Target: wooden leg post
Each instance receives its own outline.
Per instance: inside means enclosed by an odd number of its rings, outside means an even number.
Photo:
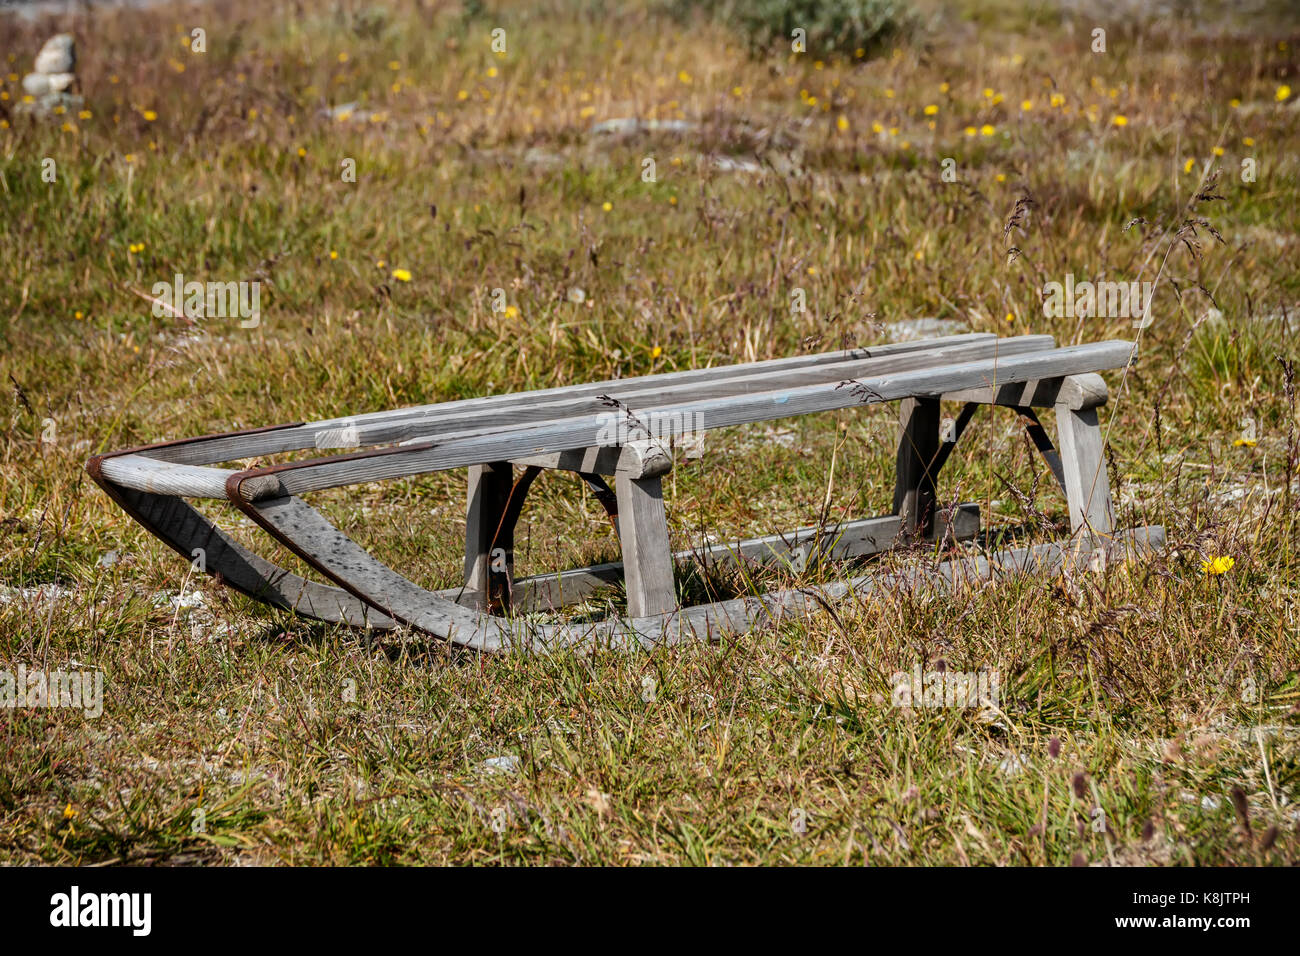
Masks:
[[[633,478],[619,473],[615,479],[620,534],[627,596],[628,614],[634,618],[669,612],[677,606],[673,575],[673,569],[660,476]]]
[[[1072,531],[1077,532],[1084,529],[1096,536],[1109,536],[1114,529],[1114,510],[1103,450],[1103,439],[1096,406],[1075,410],[1059,402],[1056,407],[1058,433],[1064,482],[1068,500]]]
[[[902,516],[904,533],[929,536],[933,528],[935,505],[934,475],[931,470],[939,449],[940,405],[938,398],[913,398],[903,399],[900,405],[901,431],[896,463],[896,486],[894,502],[894,513]]]
[[[503,521],[512,488],[512,466],[508,461],[470,467],[467,500],[465,567],[466,590],[477,593],[483,609],[503,610],[508,606],[514,567],[514,528],[512,522]]]

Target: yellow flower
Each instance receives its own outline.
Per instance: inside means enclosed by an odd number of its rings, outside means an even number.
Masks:
[[[465,90],[462,89],[457,92],[457,99],[460,101],[464,101],[468,99],[469,93]]]
[[[391,271],[392,278],[402,282],[410,282],[412,277],[411,271],[402,268],[398,268]]]
[[[1234,439],[1233,446],[1236,447],[1257,447],[1257,440],[1242,438]]]
[[[1219,157],[1223,156],[1225,151],[1222,147],[1215,146],[1212,151],[1214,156]]]
[[[1282,84],[1277,89],[1275,93],[1275,100],[1278,102],[1282,102],[1288,99],[1291,94],[1291,89],[1287,84]]]
[[[585,106],[580,111],[580,118],[586,119],[594,115],[596,111],[594,106]]]
[[[872,123],[871,129],[873,133],[879,134],[884,132],[884,127],[880,122],[876,121]]]
[[[1229,103],[1231,108],[1235,109],[1240,107],[1240,100],[1237,98],[1232,98]]]
[[[895,94],[895,90],[892,88],[887,88],[884,92],[885,97],[890,99],[894,98]]]
[[[1015,318],[1014,313],[1008,312],[1005,317],[1005,321],[1010,324],[1015,322]]]
[[[486,75],[490,78],[495,78],[498,74],[498,70],[494,65],[486,71]]]
[[[994,179],[999,183],[1004,183],[1006,180],[1006,175],[1002,173],[997,173]]]
[[[608,212],[612,211],[612,202],[607,201],[602,204],[603,211]]]
[[[91,119],[93,115],[90,110],[81,110],[78,114],[78,118],[82,120],[87,120]]]
[[[504,313],[507,318],[516,318],[519,314],[519,309],[514,305],[508,305],[506,308]]]
[[[1002,94],[995,94],[991,101],[991,105],[997,105],[1003,102],[1004,98]]]
[[[1127,125],[1128,121],[1127,117],[1121,114],[1113,116],[1112,123],[1118,127],[1123,127]]]
[[[669,205],[676,205],[678,201],[676,196],[674,195],[669,197]]]
[[[684,84],[690,84],[692,81],[692,77],[686,70],[682,70],[676,75],[679,81]]]
[[[663,351],[661,347],[656,345],[651,351],[651,355],[652,359],[656,359],[661,356]]]
[[[1221,575],[1231,570],[1236,561],[1230,556],[1217,556],[1209,560],[1202,561],[1202,572],[1208,575]]]
[[[994,90],[987,87],[983,89],[983,96],[987,99],[992,99],[994,95]]]
[[[945,94],[949,92],[950,88],[950,84],[946,81],[941,84],[939,88],[940,92]]]
[[[1033,101],[1030,99],[1026,99],[1022,101],[1021,106],[1022,111],[1031,111],[1033,108]]]
[[[841,115],[837,118],[836,124],[839,131],[844,132],[848,130],[850,126],[848,119],[845,116]]]
[[[924,260],[924,254],[923,250],[918,250],[914,254],[914,258],[918,261]]]
[[[932,116],[937,114],[939,110],[938,106],[934,104],[930,104],[925,106],[923,111],[925,116]]]
[[[83,313],[80,311],[74,311],[74,318],[77,320],[81,320],[83,317]]]
[[[978,131],[975,127],[971,126],[967,126],[964,131],[965,135],[969,137],[973,137],[977,135]]]
[[[382,259],[376,261],[376,268],[382,269],[386,267],[386,262]]]
[[[304,158],[307,154],[306,149],[302,147],[298,147],[297,153],[300,158]]]
[[[78,811],[74,809],[71,803],[68,803],[63,812],[63,817],[66,819],[72,819],[78,815]]]
[[[1255,140],[1251,137],[1243,137],[1242,141],[1243,145],[1249,147],[1253,147],[1255,144]]]
[[[810,275],[815,275],[819,272],[815,266],[809,266],[807,269],[807,273]]]
[[[1057,93],[1053,93],[1050,98],[1050,105],[1054,108],[1059,108],[1065,105],[1065,97],[1061,94]]]
[[[142,111],[142,115],[145,120],[149,122],[154,122],[157,118],[157,112],[147,109]]]
[[[145,244],[142,242],[138,243],[130,243],[128,246],[129,253],[134,254],[143,252],[145,248]]]
[[[348,62],[349,56],[347,52],[341,52],[337,55],[337,59],[339,63],[344,63]]]
[[[732,93],[734,97],[741,98],[743,91],[740,86],[736,86],[732,88]]]
[[[1195,162],[1194,158],[1188,158],[1185,162],[1183,169],[1184,173],[1190,173],[1194,166]]]
[[[989,124],[984,124],[980,129],[980,134],[985,137],[992,137],[995,133],[995,128]]]
[[[329,253],[329,258],[332,260],[338,260],[338,254],[336,250],[331,250]]]

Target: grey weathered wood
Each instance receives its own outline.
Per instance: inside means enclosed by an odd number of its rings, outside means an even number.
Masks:
[[[706,430],[918,396],[936,396],[992,380],[1021,381],[1120,366],[1128,361],[1132,345],[1121,340],[861,379],[854,388],[818,385],[652,408],[647,410],[678,414],[685,421],[704,415]],[[607,422],[600,416],[589,416],[494,430],[487,433],[449,434],[434,442],[377,450],[337,458],[297,462],[269,469],[252,469],[238,474],[241,481],[253,476],[275,474],[285,495],[462,467],[488,460],[506,460],[595,445]]]
[[[1034,381],[1007,383],[995,386],[984,386],[947,393],[942,396],[943,400],[1017,407],[1050,408],[1062,404],[1075,411],[1105,405],[1108,399],[1108,390],[1104,380],[1094,372]]]
[[[673,468],[672,454],[661,442],[650,440],[638,440],[622,446],[600,446],[556,452],[514,459],[513,464],[535,466],[548,469],[605,475],[624,474],[630,477],[648,477],[665,474]]]
[[[316,447],[317,438],[346,430],[359,447],[437,437],[447,431],[514,426],[575,415],[609,411],[597,398],[606,393],[626,402],[649,405],[665,405],[667,395],[688,398],[723,397],[790,385],[829,382],[871,373],[906,370],[999,355],[1006,356],[1052,348],[1051,336],[1024,336],[999,340],[988,336],[928,341],[923,348],[898,349],[883,347],[849,353],[831,353],[822,361],[797,365],[781,360],[621,380],[414,407],[230,436],[215,436],[151,449],[149,454],[162,460],[196,464],[220,462]]]
[[[900,437],[896,457],[896,483],[893,507],[895,514],[899,515],[904,533],[928,535],[933,527],[935,499],[935,469],[940,443],[940,404],[937,398],[904,398],[900,403]]]
[[[368,629],[389,629],[395,622],[344,590],[305,579],[256,555],[223,533],[204,516],[180,498],[115,486],[98,478],[108,494],[145,528],[189,561],[198,562],[201,570],[247,596],[306,618]]]
[[[224,498],[226,480],[236,472],[232,470],[176,464],[136,453],[105,458],[100,465],[105,478],[117,485],[155,494],[199,498]]]
[[[509,604],[514,563],[514,526],[505,518],[513,484],[513,468],[507,461],[470,466],[467,490],[464,578],[466,589],[486,596],[489,606],[503,608]]]
[[[1114,512],[1103,449],[1103,439],[1096,408],[1076,410],[1060,404],[1057,408],[1057,427],[1064,481],[1072,527],[1075,532],[1085,529],[1095,535],[1107,535],[1114,529]]]
[[[618,517],[629,615],[635,617],[647,616],[667,612],[676,606],[672,559],[662,493],[661,478],[657,476],[639,479],[616,474],[615,489],[618,500]]]

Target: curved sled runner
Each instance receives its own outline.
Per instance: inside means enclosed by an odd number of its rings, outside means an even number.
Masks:
[[[478,650],[653,645],[746,630],[787,613],[883,586],[979,579],[1004,572],[1054,568],[1079,558],[1163,545],[1163,529],[1149,526],[1117,535],[1097,410],[1109,397],[1099,371],[1127,366],[1133,346],[1120,340],[1057,349],[1049,336],[967,335],[427,405],[312,423],[297,423],[144,446],[97,456],[86,464],[91,477],[134,519],[201,569],[252,598],[318,620],[380,630],[403,624]],[[900,401],[901,432],[893,514],[672,554],[660,482],[673,465],[671,440],[718,428],[891,401]],[[962,554],[930,570],[859,576],[825,585],[680,608],[674,588],[674,562],[788,562],[814,555],[842,560],[882,552],[911,537],[967,542],[980,531],[977,505],[936,508],[935,479],[972,416],[982,404],[1014,408],[1067,496],[1072,540],[982,555]],[[469,469],[464,587],[434,592],[420,587],[374,558],[302,499],[309,492],[457,468]],[[574,471],[608,511],[620,539],[624,561],[515,580],[512,537],[528,488],[542,470]],[[314,582],[275,565],[234,542],[187,502],[184,498],[227,500],[324,578]],[[511,609],[565,606],[620,578],[626,586],[628,615],[591,624],[537,624],[510,613]],[[357,451],[238,470],[211,466],[262,456],[344,447]],[[1037,418],[1036,408],[1055,409],[1059,451]],[[940,400],[965,403],[943,435]]]

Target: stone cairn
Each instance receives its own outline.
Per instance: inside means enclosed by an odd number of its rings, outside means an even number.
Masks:
[[[22,85],[25,92],[33,97],[33,102],[20,104],[28,111],[40,115],[47,115],[62,105],[66,110],[79,109],[83,99],[72,92],[78,82],[75,74],[76,60],[75,38],[70,34],[63,33],[54,35],[42,47],[35,60],[33,71],[23,78]]]

